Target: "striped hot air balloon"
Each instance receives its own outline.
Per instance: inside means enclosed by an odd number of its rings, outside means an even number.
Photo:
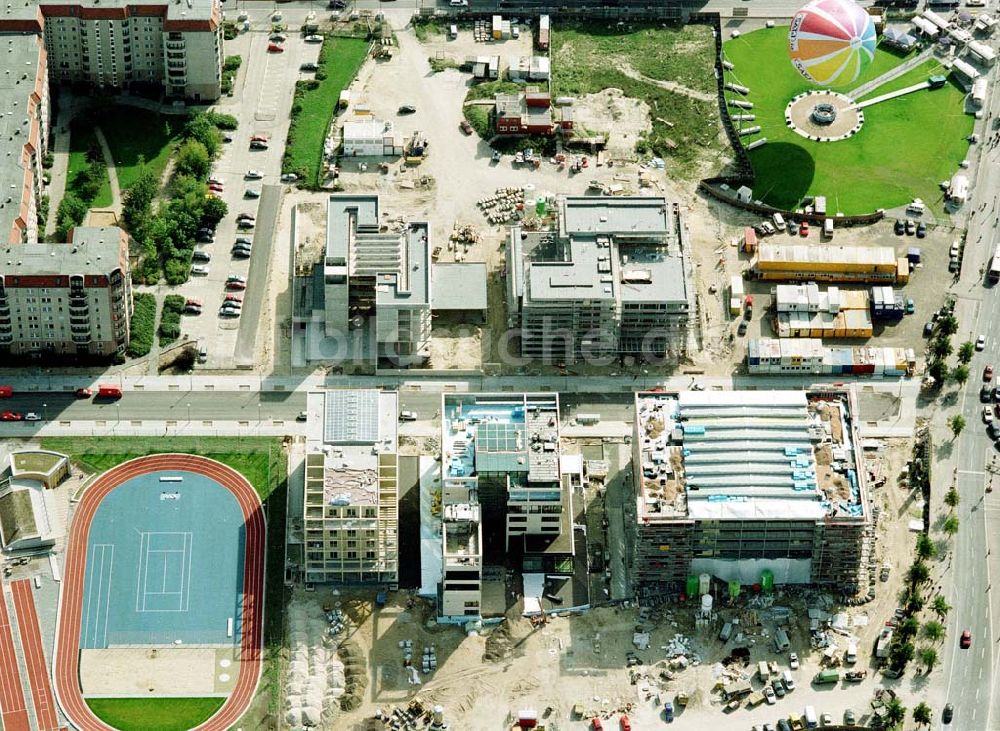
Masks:
[[[816,84],[828,87],[849,84],[858,78],[863,68],[873,59],[876,45],[876,32],[872,19],[861,7],[851,0],[813,0],[794,16],[789,31],[789,52],[793,65],[805,77]]]

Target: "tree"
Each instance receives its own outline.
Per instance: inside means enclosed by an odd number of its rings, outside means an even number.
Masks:
[[[943,359],[935,358],[930,363],[927,368],[927,372],[938,384],[942,384],[947,378],[949,374],[949,370],[947,364]]]
[[[953,314],[949,313],[939,318],[937,322],[937,329],[945,337],[953,335],[957,332],[959,325],[957,318]]]
[[[207,177],[211,168],[211,157],[204,144],[195,139],[189,139],[182,144],[178,150],[176,156],[175,169],[178,175],[186,175],[201,180]]]
[[[950,373],[950,378],[955,382],[959,384],[963,384],[969,379],[969,368],[965,365],[957,365]]]
[[[916,544],[916,554],[921,561],[925,561],[934,557],[937,551],[936,546],[926,533],[919,533]]]
[[[218,153],[222,143],[221,134],[211,119],[205,115],[199,113],[191,116],[185,126],[184,131],[184,137],[191,141],[196,141],[203,145],[210,158],[214,158]]]
[[[944,502],[952,509],[956,508],[960,501],[960,497],[958,491],[952,486],[945,495]]]
[[[960,414],[957,414],[950,419],[949,420],[949,425],[954,437],[957,438],[963,430],[966,424],[964,417]]]
[[[919,621],[914,617],[908,617],[899,624],[897,632],[901,642],[906,642],[917,635],[919,628]]]
[[[930,674],[938,659],[938,652],[932,647],[923,647],[920,652],[920,660],[926,667],[926,672]]]
[[[947,358],[953,351],[953,347],[951,343],[950,338],[942,335],[935,339],[932,344],[932,351],[936,358]]]
[[[956,515],[949,515],[945,520],[942,526],[943,531],[950,536],[954,536],[958,532],[959,526],[959,521]]]
[[[919,560],[912,565],[908,571],[908,580],[910,584],[915,586],[926,582],[929,577],[929,570],[925,562]]]
[[[905,719],[906,709],[897,697],[892,697],[885,706],[885,711],[884,716],[886,723],[889,728],[895,728],[901,725]]]
[[[945,629],[942,623],[936,620],[929,620],[923,627],[923,634],[926,639],[936,642],[942,639],[945,633]]]
[[[925,599],[917,587],[911,587],[907,592],[905,596],[905,607],[908,612],[912,614],[918,613],[923,607],[925,603]]]
[[[932,604],[933,611],[941,618],[943,618],[947,615],[951,608],[945,597],[939,595],[934,600]]]
[[[218,224],[228,213],[228,206],[222,199],[211,196],[205,200],[204,205],[201,224],[214,229]]]
[[[144,238],[144,230],[151,212],[151,207],[159,188],[159,181],[150,169],[144,165],[140,158],[141,169],[138,179],[124,192],[122,205],[123,221],[125,227],[134,237],[140,240]]]
[[[957,357],[961,364],[968,364],[972,359],[974,355],[974,343],[971,341],[964,341],[959,348]]]
[[[913,720],[919,725],[928,725],[931,723],[932,713],[931,709],[925,702],[920,702],[913,710]]]
[[[63,243],[67,241],[69,230],[83,222],[88,210],[88,205],[73,193],[67,192],[60,203],[57,212],[56,225],[57,229],[56,234],[57,240]]]

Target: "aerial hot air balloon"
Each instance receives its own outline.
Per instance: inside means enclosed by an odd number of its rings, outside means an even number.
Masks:
[[[804,77],[821,86],[841,86],[856,81],[863,68],[873,59],[876,45],[876,32],[872,19],[861,7],[851,0],[813,0],[794,16],[789,31],[789,51],[793,65]]]

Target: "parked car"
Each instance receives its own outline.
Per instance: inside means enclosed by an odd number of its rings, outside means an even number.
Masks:
[[[247,230],[255,228],[255,221],[251,220],[247,220],[237,220],[237,229]]]
[[[790,668],[794,670],[799,668],[799,659],[796,653],[793,652],[789,654],[789,664]]]
[[[674,719],[674,711],[673,702],[667,701],[664,706],[664,711],[665,721],[668,723],[672,723]]]
[[[993,410],[988,406],[983,408],[982,413],[982,419],[985,424],[989,424],[993,422],[994,416]]]
[[[250,199],[256,199],[260,197],[261,191],[257,189],[251,188],[247,188],[244,193],[244,197]]]
[[[923,329],[923,337],[928,338],[932,336],[934,328],[934,322],[926,322]]]
[[[794,236],[798,234],[799,230],[799,224],[794,221],[788,221],[788,228],[790,235]]]
[[[914,235],[916,230],[915,222],[911,219],[907,219],[905,222],[905,233],[908,235]]]
[[[0,414],[0,421],[19,421],[23,420],[23,415],[18,412],[9,411],[5,411]]]
[[[195,250],[192,254],[192,261],[208,262],[211,260],[211,256],[208,252],[201,250]]]
[[[208,183],[208,187],[210,191],[224,192],[224,188],[221,184],[213,183]]]
[[[844,721],[845,725],[851,726],[856,724],[856,715],[852,709],[846,709],[844,715]]]
[[[283,53],[284,49],[281,45],[272,42],[268,44],[267,51],[271,53]]]
[[[200,315],[202,311],[202,307],[199,305],[188,305],[183,310],[184,314],[195,315]]]
[[[205,233],[200,232],[195,235],[196,243],[200,243],[211,244],[215,242],[214,234],[210,233],[212,232]]]
[[[237,222],[242,221],[255,221],[255,215],[248,213],[239,213],[236,218]]]
[[[243,299],[242,295],[232,294],[226,294],[224,297],[224,301],[231,302],[235,302],[242,303]]]
[[[948,703],[944,708],[942,714],[942,721],[945,723],[950,723],[953,718],[954,709],[952,704]]]
[[[620,718],[620,731],[632,731],[630,719],[627,715],[623,714]]]
[[[462,132],[466,135],[470,135],[473,133],[473,129],[471,125],[468,121],[463,119],[460,124],[460,128]]]
[[[235,244],[244,244],[248,245],[248,246],[252,244],[252,239],[244,236],[240,236],[235,238]]]
[[[254,150],[267,150],[269,146],[266,141],[255,140],[251,140],[249,144],[249,149]]]
[[[245,282],[239,281],[230,281],[225,284],[227,289],[232,290],[245,290],[247,286]]]
[[[984,348],[986,339],[984,335],[979,335],[976,341],[975,348],[976,351],[982,351]]]
[[[468,0],[449,0],[449,5],[452,7],[468,7]]]
[[[265,176],[261,171],[254,169],[249,169],[246,173],[244,177],[249,180],[257,180],[261,179]]]
[[[210,269],[208,265],[193,265],[190,272],[194,275],[206,276],[210,273]]]
[[[286,173],[281,175],[280,182],[289,183],[296,182],[298,179],[298,175],[294,173]]]
[[[591,720],[591,725],[592,731],[603,731],[603,725],[600,718],[595,716]]]
[[[763,689],[763,693],[766,701],[768,705],[774,705],[776,702],[776,695],[771,685],[765,685]]]
[[[33,412],[29,412],[25,414],[24,419],[26,421],[40,421],[41,417],[37,413]]]
[[[396,112],[400,115],[407,115],[415,113],[417,111],[415,106],[411,105],[401,105]]]
[[[772,683],[771,687],[772,687],[774,693],[778,698],[782,698],[786,695],[787,691],[784,685],[780,679],[775,679]]]
[[[220,317],[232,318],[236,318],[240,317],[240,311],[224,308],[220,308],[219,313]]]
[[[304,422],[308,420],[308,412],[302,410],[296,417],[296,421],[300,422]]]
[[[209,184],[213,183],[221,185],[225,185],[225,179],[219,176],[213,174],[208,177],[207,181]]]
[[[270,36],[269,40],[273,43],[284,43],[287,39],[285,35],[279,33],[275,33]]]
[[[894,225],[894,233],[897,235],[903,235],[905,231],[905,225],[903,221],[897,218]]]
[[[992,365],[985,365],[983,372],[983,380],[987,382],[991,381],[994,375],[994,371]]]
[[[803,221],[800,226],[799,232],[802,237],[808,237],[809,233],[809,225],[808,221]]]
[[[93,393],[92,389],[88,388],[78,388],[74,394],[76,398],[90,398]]]
[[[916,232],[916,236],[919,238],[923,238],[926,236],[926,232],[927,228],[925,222],[921,222],[917,225]]]
[[[313,34],[305,36],[304,41],[308,43],[321,43],[324,41],[324,37],[322,35]]]
[[[246,283],[246,278],[239,275],[231,274],[227,276],[227,283],[232,282],[239,282]]]
[[[252,253],[250,249],[238,248],[234,247],[231,251],[231,256],[236,259],[247,259],[251,257]]]
[[[346,0],[329,0],[326,8],[331,9],[341,10],[346,8]]]
[[[417,413],[411,410],[404,410],[400,412],[399,419],[401,421],[413,421],[417,420]]]
[[[300,71],[307,72],[313,72],[318,71],[319,67],[317,63],[307,62],[300,65]]]

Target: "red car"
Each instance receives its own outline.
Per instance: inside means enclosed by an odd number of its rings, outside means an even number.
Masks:
[[[984,369],[983,374],[983,380],[988,382],[992,380],[994,373],[993,367],[991,365],[987,365]]]
[[[801,237],[808,237],[809,233],[809,225],[807,221],[803,221],[800,226],[799,231]]]
[[[603,731],[603,725],[600,718],[596,717],[592,717],[592,731]]]
[[[202,301],[197,299],[191,298],[186,300],[186,306],[201,307],[202,305]]]
[[[622,715],[620,719],[620,727],[621,731],[631,731],[632,728],[629,717],[626,715]]]
[[[224,192],[224,188],[221,184],[210,182],[208,185],[209,190],[217,192]]]
[[[0,420],[5,421],[19,421],[23,420],[23,414],[16,412],[7,411],[0,413]]]
[[[93,391],[89,388],[80,388],[75,391],[75,398],[91,398]]]
[[[282,53],[285,49],[277,43],[269,43],[267,51],[271,53]]]
[[[473,133],[473,129],[470,123],[466,120],[462,120],[460,124],[461,131],[466,135],[470,135]]]
[[[970,649],[972,640],[970,629],[967,629],[962,632],[960,639],[960,649]]]
[[[269,135],[263,134],[256,134],[251,137],[251,142],[263,142],[265,143],[269,141]]]
[[[245,290],[247,285],[243,282],[237,281],[231,281],[226,283],[226,288],[232,290]]]
[[[231,302],[235,302],[242,303],[243,299],[242,295],[232,294],[226,294],[223,301]]]

